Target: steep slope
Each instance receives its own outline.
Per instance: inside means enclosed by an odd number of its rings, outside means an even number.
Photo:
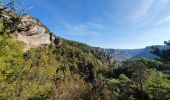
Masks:
[[[152,49],[152,47],[156,47],[160,49],[161,50],[165,49],[165,50],[170,48],[169,46],[165,45],[155,45],[153,46],[149,46],[143,49],[142,52],[141,52],[138,54],[134,56],[134,58],[138,58],[143,57],[151,59],[157,58],[157,56],[156,56],[151,53]]]
[[[26,14],[22,16],[21,15],[20,21],[21,21],[19,25],[20,29],[19,31],[16,31],[17,37],[18,40],[24,42],[25,46],[24,49],[25,51],[30,49],[33,48],[37,47],[44,44],[49,44],[47,45],[51,44],[52,40],[50,40],[51,36],[51,34],[47,28],[41,23],[36,19]]]
[[[105,49],[106,51],[107,52],[111,54],[113,56],[114,56],[117,61],[120,62],[124,61],[135,56],[144,50],[142,49]]]
[[[53,44],[57,46],[58,43],[56,42],[60,42],[57,40],[61,38],[55,35],[51,32],[50,32],[46,26],[42,24],[39,20],[27,14],[25,14],[20,17],[20,24],[17,26],[19,26],[18,31],[14,32],[16,33],[16,39],[24,43],[24,51],[30,50],[32,48],[36,48],[40,47],[44,45],[51,45]],[[72,41],[64,39],[61,39],[63,43],[63,46],[67,46],[66,45],[76,49],[83,49],[80,51],[88,53],[89,55],[93,55],[96,59],[98,59],[107,65],[114,64],[114,60],[112,56],[109,56],[105,53],[96,49],[85,44],[76,42],[77,41]]]
[[[17,50],[19,51],[14,51],[11,53],[15,55],[14,59],[19,52],[21,59],[15,59],[17,63],[23,61],[22,65],[19,66],[18,70],[14,71],[14,73],[10,73],[9,77],[10,76],[17,76],[14,80],[4,81],[0,82],[0,99],[12,99],[21,100],[19,99],[28,100],[44,100],[48,99],[57,100],[61,99],[62,100],[73,99],[88,98],[95,97],[96,93],[90,97],[85,96],[93,93],[95,86],[97,86],[98,82],[104,79],[109,71],[114,68],[115,60],[113,57],[102,51],[96,48],[89,46],[85,44],[61,38],[62,45],[58,45],[60,37],[56,36],[51,32],[38,20],[26,14],[22,16],[18,16],[17,14],[8,11],[4,11],[2,16],[0,20],[2,25],[0,28],[1,32],[1,37],[5,42],[6,38],[10,38],[9,40],[15,41],[14,44],[18,43]],[[6,66],[12,65],[16,64],[12,62],[4,62]],[[8,42],[11,43],[10,41],[7,41],[6,48],[9,52],[8,48],[9,47]],[[3,51],[5,48],[0,47]],[[13,56],[9,58],[13,60]],[[10,52],[6,55],[11,55]],[[23,52],[20,50],[23,49]]]
[[[151,53],[152,49],[152,47],[156,47],[160,49],[161,50],[165,49],[169,49],[169,47],[165,45],[155,45],[153,46],[149,46],[145,48],[141,49],[105,49],[105,51],[115,57],[115,59],[119,62],[125,61],[126,60],[130,58],[138,58],[142,57],[150,59],[153,59],[157,57]]]
[[[25,14],[21,16],[11,11],[3,11],[1,15],[1,18],[4,25],[4,29],[2,30],[10,30],[10,34],[11,32],[13,36],[14,37],[18,40],[24,43],[24,51],[26,51],[32,48],[40,47],[42,45],[49,45],[53,43],[55,43],[56,39],[59,39],[53,33],[49,31],[47,27],[44,25],[37,19],[27,14]]]

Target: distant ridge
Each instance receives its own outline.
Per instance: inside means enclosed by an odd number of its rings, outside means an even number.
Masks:
[[[115,58],[118,62],[122,62],[130,58],[138,58],[142,57],[150,59],[153,59],[157,57],[158,56],[156,56],[149,52],[152,50],[151,47],[156,47],[160,49],[161,50],[166,49],[170,49],[170,47],[166,45],[154,45],[152,46],[148,46],[142,49],[104,49],[108,54],[109,52],[112,56],[116,57]]]

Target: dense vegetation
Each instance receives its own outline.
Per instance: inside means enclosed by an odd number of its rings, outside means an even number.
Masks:
[[[15,39],[12,34],[14,34],[12,30],[17,29],[15,23],[9,25],[14,25],[9,27],[7,23],[13,22],[12,19],[14,18],[19,20],[19,16],[17,16],[14,12],[6,10],[0,13],[9,13],[11,17],[8,21],[1,17],[0,22],[0,100],[45,100],[49,99],[54,100],[75,100],[79,99],[86,100],[132,100],[136,99],[139,100],[166,100],[170,99],[170,80],[168,79],[170,75],[170,54],[170,50],[165,50],[161,51],[156,48],[153,49],[153,53],[160,57],[160,59],[154,60],[145,59],[145,58],[130,59],[126,61],[119,67],[115,66],[114,63],[110,64],[106,62],[111,58],[103,52],[97,49],[84,44],[73,41],[62,39],[63,43],[62,47],[57,47],[53,44],[49,45],[44,45],[38,48],[32,49],[26,52],[23,52],[23,44]]]

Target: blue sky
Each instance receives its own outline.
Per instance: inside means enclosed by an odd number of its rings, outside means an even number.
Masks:
[[[81,42],[88,44],[92,46],[96,46],[106,48],[142,48],[146,46],[163,44],[163,40],[168,40],[170,36],[170,0],[24,0],[24,7],[34,7],[27,12],[33,16],[40,19],[49,29],[57,35],[65,38]]]

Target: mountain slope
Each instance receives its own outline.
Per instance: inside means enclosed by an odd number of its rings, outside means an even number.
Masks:
[[[112,100],[141,99],[140,93],[145,93],[146,98],[153,99],[152,97],[160,98],[166,100],[169,98],[170,83],[164,75],[160,74],[161,72],[146,68],[152,67],[163,68],[162,66],[163,64],[159,62],[142,59],[138,59],[130,61],[125,62],[123,66],[115,66],[116,61],[110,53],[103,49],[99,48],[92,47],[85,44],[74,41],[64,39],[56,36],[45,27],[41,22],[34,18],[28,15],[19,16],[14,12],[4,10],[6,11],[0,12],[0,100]],[[124,50],[119,53],[115,52],[117,54],[125,57],[129,56],[130,57],[135,55],[139,53],[139,51]],[[148,83],[143,84],[143,88],[144,91],[140,91],[139,86],[141,78]],[[146,74],[152,78],[150,79],[149,77],[145,79]],[[142,63],[144,66],[140,67]],[[155,87],[155,81],[157,86]],[[162,94],[160,96],[156,94]],[[125,56],[122,54],[123,52]]]
[[[0,83],[0,99],[4,100],[8,99],[21,100],[47,100],[45,99],[60,100],[90,98],[96,98],[96,95],[100,96],[100,94],[93,93],[95,86],[98,86],[98,82],[103,80],[111,69],[114,68],[115,60],[112,56],[106,54],[106,53],[95,48],[82,43],[77,42],[60,38],[56,36],[51,32],[38,20],[26,14],[22,16],[18,16],[18,15],[12,12],[8,11],[4,11],[0,19],[0,29],[1,33],[0,42],[3,43],[7,43],[0,46],[0,50],[4,52],[7,50],[6,56],[0,54],[0,64],[6,67],[5,72],[9,74],[8,77],[13,76],[17,76],[12,79],[6,77],[3,70],[2,66],[0,66],[2,70],[0,70],[0,79],[4,79]],[[17,69],[12,66],[17,66],[14,64],[19,64]],[[17,44],[17,47],[11,47],[15,44]],[[19,55],[19,59],[15,58]],[[10,48],[12,52],[10,54]]]
[[[135,56],[144,50],[142,49],[105,49],[105,51],[109,53],[113,56],[114,56],[117,61],[120,62],[124,61]]]
[[[125,61],[126,60],[130,58],[138,58],[142,57],[150,59],[153,59],[157,57],[151,53],[152,49],[152,47],[156,47],[160,49],[161,50],[165,49],[169,49],[169,47],[165,45],[156,45],[154,46],[149,46],[145,48],[141,49],[105,49],[105,51],[115,57],[115,59],[119,62]]]
[[[133,57],[136,58],[143,57],[151,59],[157,58],[157,56],[156,56],[149,52],[153,51],[152,50],[152,47],[156,47],[161,50],[166,49],[164,50],[169,49],[169,46],[165,45],[156,45],[152,46],[149,46],[143,49],[142,52],[141,52]]]

